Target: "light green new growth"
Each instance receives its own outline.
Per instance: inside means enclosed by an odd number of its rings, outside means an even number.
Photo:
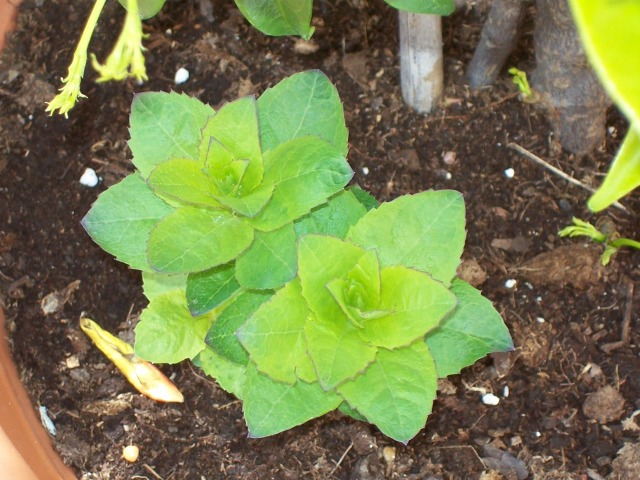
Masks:
[[[507,72],[512,75],[512,79],[513,83],[517,86],[522,100],[527,103],[535,103],[538,99],[538,95],[531,88],[528,81],[526,72],[520,70],[512,66]]]
[[[585,236],[598,243],[604,243],[605,249],[601,256],[601,263],[606,266],[609,262],[612,256],[621,248],[626,246],[640,250],[640,242],[624,237],[620,237],[610,222],[603,222],[602,231],[591,224],[574,217],[572,220],[574,225],[567,226],[558,233],[562,237],[570,237]]]

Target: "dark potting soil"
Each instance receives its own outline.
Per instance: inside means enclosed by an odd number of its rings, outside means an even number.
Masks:
[[[311,54],[294,38],[268,38],[249,26],[229,0],[213,2],[212,17],[206,13],[207,2],[169,0],[160,14],[145,23],[149,81],[140,87],[133,82],[95,84],[96,75],[89,67],[82,88],[87,97],[66,118],[46,115],[43,109],[61,83],[92,2],[26,0],[20,8],[18,26],[0,60],[0,297],[11,327],[15,358],[35,406],[45,405],[59,432],[52,440],[66,462],[84,479],[378,479],[382,478],[429,479],[525,478],[564,479],[637,478],[638,466],[619,449],[638,452],[638,425],[631,415],[640,408],[640,368],[637,314],[640,299],[638,253],[622,250],[605,269],[598,264],[599,248],[579,239],[560,239],[556,233],[575,217],[596,221],[585,206],[588,193],[538,166],[506,145],[515,142],[588,185],[598,185],[627,127],[612,109],[605,144],[591,155],[575,158],[558,147],[541,106],[522,103],[505,72],[495,86],[471,93],[463,75],[477,42],[486,10],[470,7],[443,19],[446,85],[442,106],[430,116],[417,115],[404,105],[400,94],[396,13],[381,0],[316,2]],[[139,395],[79,330],[78,319],[83,311],[113,333],[129,334],[145,302],[139,277],[94,244],[78,223],[100,192],[133,170],[127,145],[129,111],[133,93],[148,90],[183,91],[217,107],[240,96],[260,92],[289,75],[312,67],[325,71],[340,92],[350,133],[350,159],[356,182],[382,201],[432,188],[461,190],[467,202],[468,235],[462,272],[494,302],[512,332],[517,349],[514,353],[490,356],[443,383],[425,429],[406,446],[392,442],[370,426],[333,413],[271,438],[248,439],[240,404],[192,365],[161,366],[185,394],[185,404],[161,405]],[[113,44],[124,15],[117,2],[109,2],[90,48],[103,60]],[[634,194],[622,200],[629,212],[612,209],[607,213],[622,236],[640,237],[640,198]],[[530,72],[534,66],[531,11],[517,49],[508,64]],[[40,306],[43,297],[68,288],[59,311],[45,316]],[[89,166],[105,180],[95,190],[82,186],[78,179]],[[632,321],[628,341],[613,351],[605,346],[620,339],[626,310]],[[139,445],[140,459],[131,465],[121,458],[123,445]],[[192,74],[186,84],[174,85],[174,73],[183,66]],[[480,401],[482,391],[493,392],[501,401],[494,407]]]

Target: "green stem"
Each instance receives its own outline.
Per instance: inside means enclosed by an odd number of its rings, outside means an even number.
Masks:
[[[640,249],[640,242],[627,238],[620,238],[610,243],[613,247],[618,248],[625,246]]]

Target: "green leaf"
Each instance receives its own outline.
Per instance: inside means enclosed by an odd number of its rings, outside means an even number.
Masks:
[[[326,75],[317,70],[313,70],[292,75],[264,92],[257,101],[260,127],[260,135],[263,152],[267,152],[288,141],[307,136],[317,136],[333,145],[342,156],[346,157],[348,150],[348,132],[345,124],[343,108],[337,91]],[[291,0],[297,2],[302,0]]]
[[[640,10],[640,1],[612,1],[570,0],[569,2],[587,55],[605,88],[616,104],[632,124],[640,125]]]
[[[342,155],[328,143],[316,137],[305,137],[292,140],[265,154],[265,170],[264,183],[274,183],[274,190],[271,199],[262,212],[250,220],[256,229],[267,231],[276,229],[306,214],[313,208],[323,203],[331,196],[342,190],[352,177],[353,172]]]
[[[312,13],[313,0],[235,0],[237,6],[244,16],[255,28],[268,35],[277,36],[298,35],[306,39],[310,38],[314,30],[310,25]]]
[[[449,190],[428,191],[413,195],[405,195],[368,212],[350,231],[347,238],[366,249],[377,248],[381,266],[402,265],[429,273],[433,278],[449,285],[456,272],[463,249],[465,238],[465,221],[464,202],[460,193]]]
[[[215,142],[211,143],[211,137],[230,152],[235,160],[247,161],[246,172],[244,169],[237,179],[242,186],[243,194],[249,193],[262,183],[263,171],[263,164],[259,133],[257,107],[255,97],[247,96],[226,104],[212,117],[208,120],[202,132],[202,143],[200,147],[200,159],[206,163],[208,173],[213,177],[222,178],[218,175],[230,173],[224,168],[229,163],[226,155],[220,156],[220,149]]]
[[[400,442],[406,443],[424,427],[436,395],[437,377],[435,366],[428,350],[423,342],[419,341],[408,347],[395,350],[380,349],[375,360],[364,373],[338,387],[338,391],[348,403],[369,421],[373,423],[386,435]]]
[[[143,271],[142,274],[143,286],[143,292],[147,300],[151,301],[156,297],[168,291],[179,289],[184,291],[187,284],[187,275],[181,274],[170,275],[147,271]]]
[[[130,135],[129,145],[133,154],[133,163],[140,172],[143,178],[147,177],[156,165],[172,158],[198,159],[198,148],[201,137],[201,130],[205,124],[208,117],[214,114],[214,109],[196,99],[183,94],[158,92],[146,92],[135,95],[132,105]]]
[[[295,276],[297,268],[296,252],[297,248],[295,232],[291,223],[276,230],[269,232],[256,231],[254,241],[250,248],[239,257],[236,262],[236,277],[241,286],[248,289],[270,289],[279,288]]]
[[[332,390],[338,385],[362,372],[375,358],[378,349],[362,341],[356,328],[347,319],[343,313],[341,318],[334,318],[330,320],[323,320],[311,317],[305,327],[305,336],[307,341],[308,349],[320,383],[325,390]]]
[[[251,438],[259,438],[275,434],[296,426],[335,409],[342,401],[341,397],[331,392],[325,392],[318,383],[307,383],[299,381],[292,385],[271,380],[268,376],[261,374],[251,362],[248,367],[244,395],[244,414]]]
[[[202,172],[203,165],[199,162],[188,159],[172,159],[156,166],[148,177],[147,182],[153,191],[159,194],[166,195],[183,203],[199,206],[220,207],[220,203],[213,198],[212,183],[206,174]]]
[[[131,174],[119,183],[111,187],[101,194],[82,221],[82,225],[95,242],[103,249],[134,269],[150,271],[151,269],[147,261],[146,246],[151,231],[158,222],[173,212],[173,208],[156,196],[138,174]]]
[[[148,245],[148,259],[153,268],[164,273],[189,273],[202,271],[231,261],[248,248],[253,240],[253,229],[246,221],[225,211],[211,210],[189,207],[184,207],[177,210],[159,222],[151,232]]]
[[[143,19],[147,19],[153,17],[160,11],[164,4],[166,0],[138,0],[138,5],[140,17]],[[118,0],[121,5],[126,9],[129,0]]]
[[[340,238],[344,238],[347,234],[350,227],[356,223],[366,213],[366,209],[356,198],[351,189],[340,192],[330,198],[327,203],[322,204],[314,209],[309,213],[297,220],[294,225],[297,238],[307,234],[322,234],[331,235]]]
[[[441,319],[456,306],[456,297],[447,288],[424,273],[402,267],[387,267],[381,270],[381,299],[377,309],[392,312],[386,316],[371,319],[365,322],[362,329],[359,333],[362,339],[371,344],[391,349],[405,346],[424,336],[429,331],[437,327]]]
[[[502,319],[489,300],[481,295],[481,292],[462,280],[454,279],[451,289],[458,300],[458,305],[452,313],[448,315],[438,328],[428,333],[425,340],[435,362],[439,378],[459,373],[461,369],[472,364],[479,359],[492,352],[508,351],[513,349],[513,342],[507,329]]]
[[[201,315],[208,312],[221,305],[240,290],[240,286],[235,277],[235,269],[233,263],[223,265],[201,272],[193,273],[188,275],[186,285],[186,293],[187,303],[192,315]]]
[[[271,182],[260,186],[247,195],[241,196],[221,196],[217,197],[218,201],[240,215],[252,218],[260,213],[270,199],[273,193],[274,186]]]
[[[364,190],[358,186],[355,185],[348,188],[348,191],[352,193],[355,197],[365,208],[368,211],[378,207],[380,204],[370,193]]]
[[[219,354],[231,361],[245,365],[249,358],[246,351],[238,339],[236,333],[239,328],[255,313],[261,305],[273,296],[273,292],[265,292],[250,291],[243,292],[234,299],[220,314],[206,336],[206,343],[211,347]]]
[[[300,378],[308,382],[316,381],[314,370],[307,352],[307,347],[304,335],[304,327],[310,314],[306,302],[303,298],[299,281],[294,280],[278,291],[268,302],[264,303],[238,331],[237,336],[260,372],[277,381],[293,384]]]
[[[308,303],[311,310],[320,318],[329,321],[335,318],[347,320],[345,315],[329,291],[325,286],[332,280],[345,277],[365,253],[363,249],[353,244],[329,236],[315,235],[305,235],[298,240],[298,274],[300,278],[304,296]]]
[[[208,375],[216,379],[219,385],[226,391],[236,396],[237,398],[242,399],[245,385],[246,366],[231,361],[219,354],[208,345],[198,356],[193,359],[194,365],[202,369]]]
[[[397,9],[420,14],[431,14],[445,16],[450,14],[456,9],[453,0],[385,0],[389,5]]]
[[[608,173],[603,183],[589,200],[588,207],[595,212],[601,211],[640,185],[640,121],[636,124],[630,126],[627,134],[615,157]]]
[[[135,355],[154,363],[175,363],[194,357],[205,348],[204,338],[215,317],[210,315],[192,317],[186,306],[186,299],[183,291],[177,290],[172,290],[154,298],[140,316],[140,320],[135,329],[136,338],[135,347]]]

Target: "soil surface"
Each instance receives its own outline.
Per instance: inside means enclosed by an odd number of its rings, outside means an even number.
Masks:
[[[639,437],[640,375],[638,308],[640,300],[638,253],[622,250],[605,269],[598,265],[599,248],[579,239],[560,239],[556,233],[575,217],[595,221],[584,206],[589,194],[538,166],[506,145],[515,142],[587,184],[597,185],[627,127],[615,111],[610,112],[606,143],[594,154],[579,158],[564,153],[554,138],[541,106],[522,103],[505,73],[496,86],[472,93],[465,85],[464,71],[476,46],[486,9],[467,7],[444,20],[446,89],[442,106],[430,116],[417,115],[404,105],[400,94],[396,13],[379,0],[329,0],[316,2],[316,32],[310,45],[291,38],[268,38],[249,26],[229,1],[169,0],[160,14],[145,23],[149,81],[141,86],[132,82],[95,84],[96,73],[88,68],[82,89],[87,96],[66,118],[44,114],[44,102],[51,99],[65,73],[92,2],[27,0],[21,5],[17,28],[0,60],[0,295],[12,332],[15,358],[35,406],[46,406],[58,432],[53,440],[65,462],[83,479],[437,479],[565,479],[638,478]],[[289,75],[309,68],[321,68],[337,86],[345,107],[351,145],[349,159],[356,173],[354,181],[383,201],[427,189],[457,189],[467,201],[468,235],[462,274],[494,302],[512,332],[517,349],[513,353],[489,356],[443,384],[425,429],[406,446],[392,442],[370,426],[333,413],[270,439],[248,439],[239,402],[191,365],[161,366],[185,394],[185,404],[164,405],[138,395],[77,327],[81,311],[121,336],[130,332],[144,304],[140,276],[101,251],[81,228],[80,221],[100,192],[132,171],[127,144],[128,116],[133,93],[147,90],[184,91],[216,107],[237,97],[262,91]],[[120,27],[124,13],[116,2],[109,2],[90,48],[104,60]],[[640,203],[637,193],[622,200],[629,212],[611,208],[608,214],[621,236],[640,237]],[[534,67],[531,11],[517,50],[507,64],[531,72]],[[104,181],[95,189],[78,183],[86,167],[94,168]],[[122,447],[129,444],[140,446],[140,459],[131,465],[122,459]],[[617,349],[606,346],[621,339],[625,315],[631,321],[630,337]],[[54,291],[59,293],[53,313],[45,314],[40,302]],[[192,74],[186,83],[176,86],[172,79],[181,66]],[[491,392],[500,399],[496,406],[481,403],[482,392]]]

